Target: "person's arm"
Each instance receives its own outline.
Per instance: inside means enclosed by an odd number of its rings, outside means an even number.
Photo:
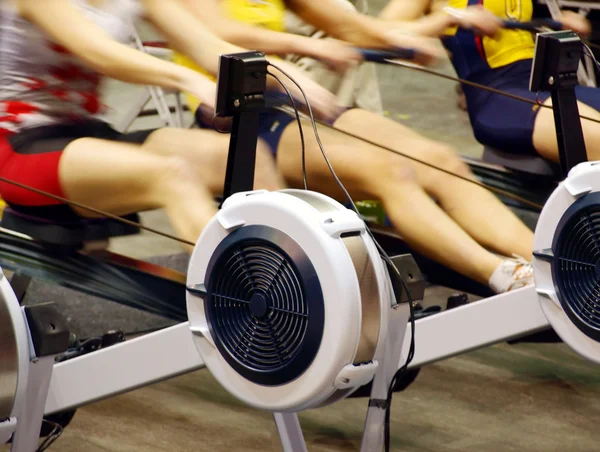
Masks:
[[[213,32],[223,39],[233,44],[247,48],[261,51],[267,54],[276,55],[294,54],[311,57],[325,62],[337,68],[344,68],[349,62],[360,59],[360,55],[347,45],[339,42],[328,41],[314,39],[289,33],[273,31],[232,20],[226,17],[222,12],[219,4],[220,0],[177,0],[185,5]]]
[[[218,70],[219,55],[246,51],[245,49],[223,39],[208,28],[207,23],[202,21],[194,14],[190,14],[190,7],[181,0],[142,0],[146,14],[146,19],[158,28],[166,37],[171,47],[175,50],[191,58],[196,64],[215,76]],[[209,3],[209,0],[203,0],[203,2]]]
[[[292,11],[306,22],[322,30],[330,36],[362,47],[389,47],[389,43],[377,27],[377,19],[367,16],[356,11],[340,6],[337,0],[286,0],[286,3]]]
[[[379,17],[398,27],[423,36],[440,37],[450,28],[458,26],[468,29],[474,29],[483,34],[488,35],[495,35],[501,26],[501,20],[486,9],[479,5],[470,6],[465,8],[455,8],[447,7],[431,11],[433,0],[391,0],[381,13]]]
[[[210,103],[214,102],[214,84],[207,78],[196,72],[178,65],[157,58],[115,41],[93,22],[87,19],[71,0],[17,0],[19,14],[36,25],[54,41],[65,48],[92,69],[103,75],[128,83],[154,85],[169,89],[185,90]]]
[[[425,37],[413,32],[408,27],[398,26],[390,27],[388,23],[378,18],[368,16],[341,6],[338,0],[286,0],[286,4],[301,18],[306,22],[311,24],[333,37],[353,44],[359,47],[378,49],[411,48],[417,51],[416,56],[417,61],[426,64],[436,63],[442,55],[439,48]]]
[[[186,2],[177,0],[144,0],[146,6],[147,18],[163,32],[171,45],[183,54],[191,58],[201,67],[215,74],[218,68],[219,54],[241,52],[245,49],[224,42],[205,27],[203,23]],[[334,96],[315,82],[310,79],[292,65],[288,65],[284,60],[275,63],[289,73],[299,82],[311,100],[314,110],[326,118],[333,117],[337,109]],[[274,78],[268,76],[267,81],[268,88],[280,91],[283,90]],[[286,83],[290,90],[297,98],[301,97],[295,85]],[[203,111],[210,111],[213,105],[203,105]],[[264,49],[254,48],[253,50],[265,51]]]
[[[579,34],[584,36],[588,36],[591,32],[591,25],[588,19],[583,16],[572,11],[561,11],[561,15],[559,19],[563,26],[563,29],[571,30]]]
[[[381,12],[379,17],[385,20],[394,21],[398,26],[405,27],[413,32],[427,36],[440,36],[449,28],[459,24],[457,18],[442,10],[426,14],[430,11],[432,0],[391,0]]]

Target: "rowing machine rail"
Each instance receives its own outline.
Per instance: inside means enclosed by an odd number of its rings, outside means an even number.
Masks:
[[[204,364],[194,347],[189,326],[187,322],[54,365],[44,414],[51,414],[74,408],[203,368]],[[417,367],[519,337],[548,328],[548,323],[540,308],[537,294],[532,287],[500,295],[416,321],[415,331],[418,347],[411,367]],[[293,431],[295,423],[289,414],[276,416],[278,427],[285,419],[285,431]],[[410,331],[407,331],[404,343],[404,353],[398,364],[403,364],[408,350]],[[114,363],[119,363],[119,378],[115,379]],[[281,441],[296,443],[288,438]],[[302,449],[293,448],[284,450],[295,451]]]
[[[172,327],[115,345],[111,347],[54,365],[53,369],[44,369],[47,375],[52,372],[46,397],[41,394],[39,398],[46,401],[44,411],[46,415],[78,407],[202,368],[204,364],[193,343],[189,324],[185,322]],[[421,366],[548,328],[548,323],[540,308],[535,288],[528,288],[500,295],[417,321],[415,330],[417,347],[412,366]],[[285,451],[306,451],[296,413],[274,414]],[[0,435],[3,431],[12,433],[20,420],[17,415],[0,424]],[[406,331],[403,351],[398,366],[404,362],[409,343],[410,331]],[[31,450],[13,443],[12,452],[31,452]],[[6,300],[12,309],[19,309],[18,302],[16,298]],[[27,431],[31,441],[37,441],[37,431]],[[10,290],[7,280],[3,279],[2,286],[5,291]],[[20,362],[30,363],[30,358],[27,353]],[[115,366],[119,364],[118,378],[115,378]],[[16,328],[25,328],[24,322]],[[37,415],[41,421],[41,412]]]

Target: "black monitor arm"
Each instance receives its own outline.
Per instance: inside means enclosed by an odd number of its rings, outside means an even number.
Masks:
[[[536,48],[530,80],[530,90],[535,93],[544,90],[551,92],[559,152],[561,169],[565,178],[569,171],[578,164],[587,161],[587,155],[575,91],[578,80],[577,72],[583,51],[583,45],[578,35],[570,31],[539,33],[536,39]]]
[[[266,80],[268,63],[263,53],[257,52],[246,52],[237,54],[221,55],[217,83],[217,96],[215,112],[216,117],[233,119],[223,195],[223,201],[235,193],[253,190],[257,144],[259,128],[259,114],[265,107]]]

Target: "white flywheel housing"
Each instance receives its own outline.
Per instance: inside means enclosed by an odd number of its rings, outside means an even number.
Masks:
[[[229,392],[249,405],[268,411],[297,411],[322,405],[344,397],[371,380],[377,368],[375,353],[387,332],[387,316],[392,302],[389,276],[374,244],[368,235],[363,221],[352,211],[324,195],[302,190],[286,190],[277,192],[258,191],[237,194],[227,199],[220,211],[205,229],[196,245],[189,265],[187,307],[195,343],[208,369]]]
[[[534,250],[534,266],[536,286],[542,309],[550,324],[565,343],[587,359],[600,363],[600,163],[586,162],[573,168],[565,181],[561,183],[548,200],[539,218],[535,233]]]

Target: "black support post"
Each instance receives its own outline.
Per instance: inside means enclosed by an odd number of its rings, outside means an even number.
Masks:
[[[223,201],[235,193],[253,190],[253,186],[259,126],[259,114],[265,107],[265,98],[267,69],[268,63],[264,54],[257,52],[246,52],[221,56],[217,84],[217,99],[215,113],[217,117],[233,119],[223,196]]]
[[[578,35],[570,31],[539,33],[536,39],[536,47],[531,76],[530,87],[531,92],[547,91],[551,92],[561,167],[564,178],[569,171],[578,164],[587,161],[587,155],[576,97],[575,88],[578,82],[577,72],[583,52],[583,45]]]

